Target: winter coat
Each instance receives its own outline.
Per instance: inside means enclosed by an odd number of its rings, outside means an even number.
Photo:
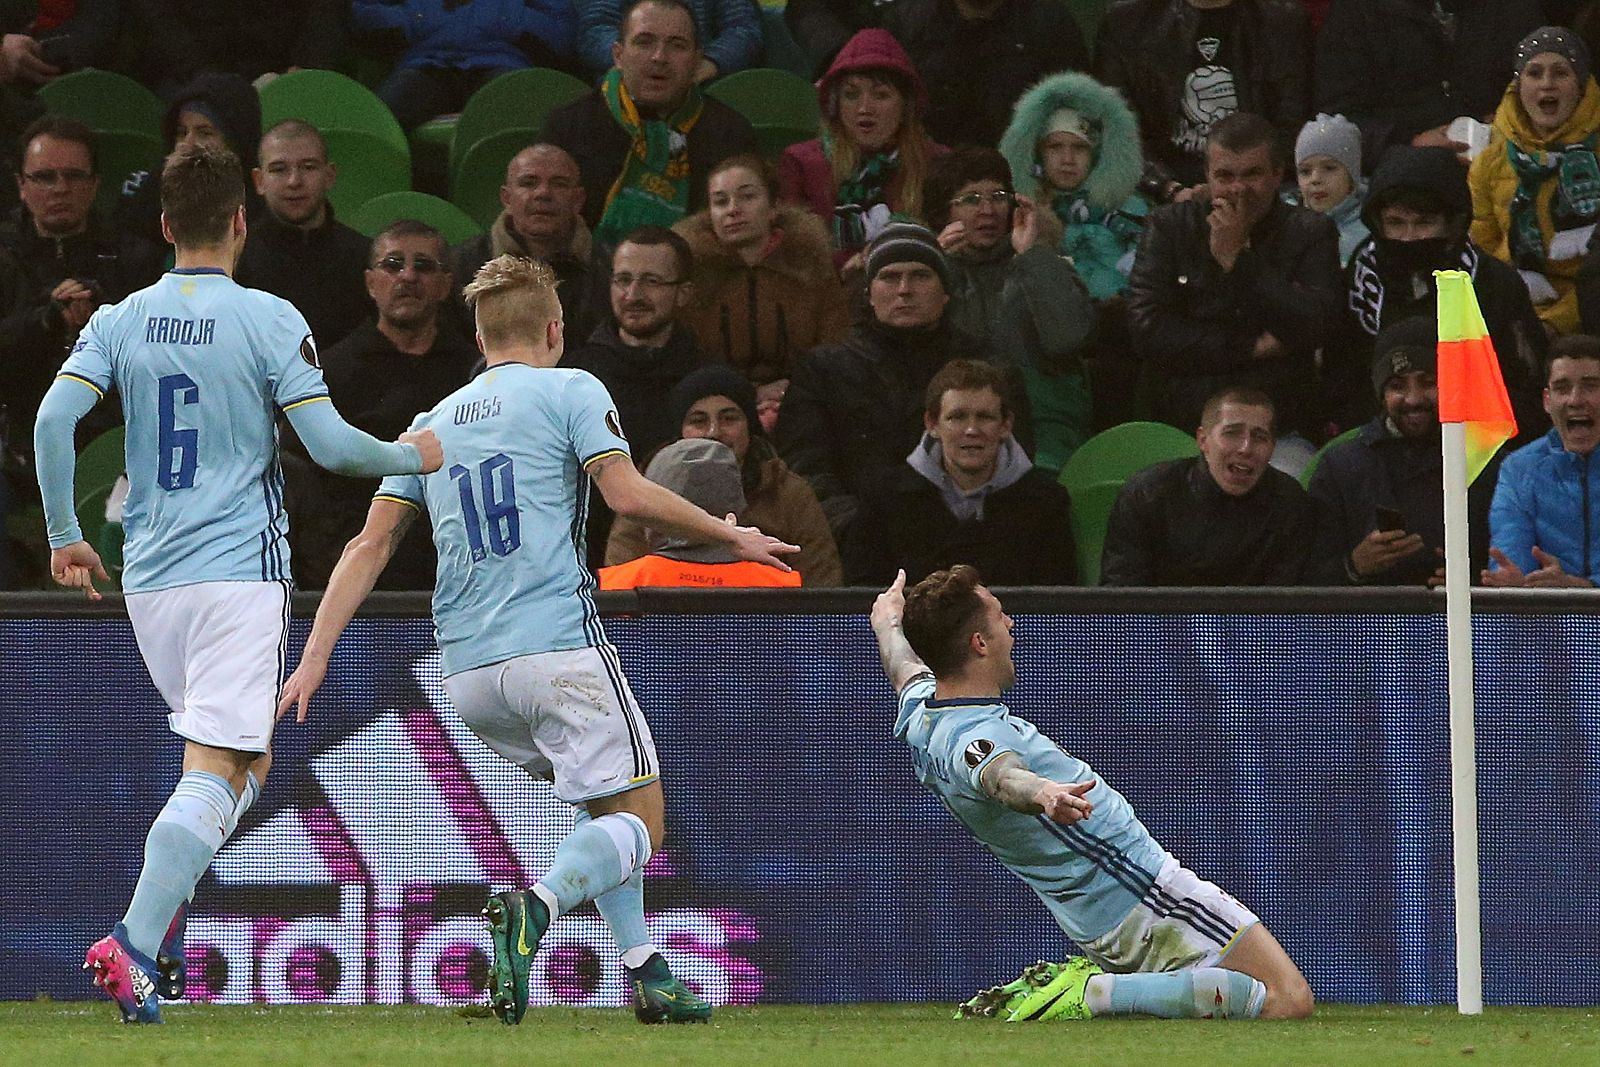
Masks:
[[[1520,182],[1509,156],[1509,141],[1530,155],[1541,155],[1549,149],[1589,141],[1591,149],[1600,147],[1592,142],[1600,139],[1600,88],[1591,76],[1576,110],[1566,123],[1547,137],[1539,136],[1521,103],[1516,79],[1507,88],[1495,116],[1489,145],[1473,162],[1468,174],[1473,200],[1472,239],[1495,258],[1512,264],[1510,207]],[[1541,320],[1562,335],[1579,331],[1580,317],[1576,282],[1590,234],[1575,228],[1580,238],[1563,242],[1566,254],[1556,258],[1563,248],[1552,244],[1556,237],[1551,211],[1558,189],[1558,178],[1553,174],[1542,183],[1536,198],[1537,217],[1547,258],[1542,274],[1557,294],[1555,299],[1534,304]]]
[[[1144,166],[1137,121],[1121,93],[1084,74],[1068,72],[1046,78],[1019,99],[1011,122],[1000,142],[1000,150],[1009,164],[1015,190],[1054,210],[1064,227],[1059,249],[1070,258],[1093,298],[1100,301],[1125,292],[1133,256],[1150,206],[1135,192]],[[1043,140],[1051,114],[1069,106],[1099,126],[1100,139],[1088,177],[1077,190],[1056,190],[1046,184],[1037,168],[1039,143]]]
[[[725,75],[757,65],[762,57],[764,42],[761,12],[751,0],[685,0],[693,15],[704,57],[717,67],[719,75]],[[577,14],[576,48],[580,63],[598,77],[613,67],[612,46],[616,41],[624,14],[631,4],[628,0],[576,0]],[[563,0],[563,6],[569,6],[574,0]]]
[[[364,282],[372,240],[336,220],[330,204],[324,224],[307,231],[280,221],[264,208],[249,223],[246,242],[233,277],[240,285],[269,292],[290,302],[305,318],[318,345],[325,348],[342,341],[373,314],[373,307]]]
[[[620,176],[628,154],[632,149],[632,140],[613,117],[598,90],[550,112],[539,140],[565,149],[577,162],[585,192],[583,219],[592,231],[605,211],[608,194]],[[690,212],[705,206],[707,177],[712,167],[731,156],[756,150],[754,131],[747,119],[728,106],[711,97],[706,97],[701,115],[688,135],[687,153],[690,170]]]
[[[838,549],[820,503],[805,479],[792,472],[764,438],[753,439],[746,466],[754,459],[758,474],[755,486],[745,490],[747,509],[740,514],[741,521],[783,541],[800,546],[800,552],[784,558],[801,575],[805,588],[842,586],[843,572]],[[651,550],[644,526],[635,520],[620,516],[614,523],[605,549],[605,565],[615,566],[640,557]]]
[[[1042,78],[1063,71],[1088,69],[1089,53],[1073,15],[1060,0],[1006,0],[992,18],[978,20],[963,18],[952,0],[896,0],[885,8],[882,25],[902,44],[929,91],[930,101],[924,118],[929,137],[946,144],[994,145],[1004,131],[1018,97]]]
[[[1296,479],[1268,466],[1255,487],[1242,497],[1225,493],[1212,478],[1203,457],[1161,462],[1130,477],[1119,493],[1108,522],[1102,559],[1101,584],[1105,586],[1286,586],[1299,584],[1312,548],[1316,508]]]
[[[1343,585],[1357,581],[1348,566],[1352,550],[1376,528],[1378,508],[1393,508],[1405,515],[1405,531],[1421,535],[1424,548],[1383,573],[1364,580],[1365,584],[1386,585],[1425,584],[1443,562],[1444,532],[1442,453],[1438,434],[1422,439],[1405,438],[1389,430],[1387,417],[1381,414],[1362,427],[1356,438],[1334,445],[1322,456],[1308,489],[1319,507],[1318,538],[1307,577],[1308,584]],[[1487,560],[1490,473],[1469,487],[1470,553],[1474,575]]]
[[[846,556],[849,584],[880,587],[894,581],[896,568],[905,568],[909,585],[936,571],[962,562],[977,567],[987,585],[1073,585],[1077,577],[1068,492],[1052,476],[1038,469],[1029,470],[1016,482],[985,497],[982,519],[960,520],[951,512],[934,483],[903,461],[898,467],[881,472],[863,498],[861,518],[850,535]]]
[[[1161,207],[1151,214],[1131,275],[1129,293],[1130,331],[1135,350],[1162,378],[1157,406],[1162,418],[1185,430],[1197,426],[1203,402],[1227,384],[1261,388],[1276,400],[1279,429],[1311,431],[1317,424],[1317,385],[1313,354],[1338,324],[1343,289],[1337,255],[1337,230],[1330,220],[1314,212],[1276,202],[1251,232],[1250,245],[1239,256],[1232,271],[1225,273],[1209,252],[1208,204],[1194,200]],[[1269,331],[1288,351],[1271,359],[1255,359],[1252,352],[1258,338]]]
[[[692,333],[678,324],[660,348],[627,346],[620,338],[615,325],[609,322],[597,327],[587,342],[568,349],[559,365],[587,370],[603,383],[614,401],[632,456],[639,462],[661,445],[678,438],[681,427],[672,425],[666,409],[667,396],[682,378],[706,361]]]
[[[509,70],[525,68],[532,62],[550,63],[570,54],[577,35],[577,18],[571,0],[408,0],[352,0],[351,23],[355,31],[404,41],[404,50],[396,66],[403,68],[429,67],[466,70]]]
[[[1349,117],[1362,130],[1363,156],[1370,171],[1389,145],[1409,143],[1415,134],[1447,124],[1460,115],[1486,119],[1493,111],[1515,66],[1515,50],[1522,37],[1546,22],[1538,0],[1468,0],[1455,4],[1455,33],[1449,36],[1435,16],[1432,0],[1340,0],[1330,8],[1317,40],[1315,110]]]
[[[1535,546],[1558,559],[1564,571],[1600,585],[1600,464],[1592,453],[1583,457],[1565,450],[1558,432],[1553,429],[1539,439],[1517,450],[1503,461],[1491,505],[1489,522],[1491,543],[1526,573],[1539,567],[1531,550]]]
[[[817,94],[825,129],[834,85],[848,74],[872,70],[894,71],[912,86],[912,99],[907,101],[907,110],[925,114],[927,106],[927,89],[903,48],[885,31],[877,30],[858,33],[839,53],[825,75],[817,82]],[[777,170],[781,199],[809,208],[831,231],[839,189],[831,163],[820,138],[788,146],[780,157]],[[906,175],[904,168],[897,168],[884,190],[890,212],[899,213],[908,210],[903,198]],[[948,151],[944,146],[928,140],[926,156],[930,160]],[[835,266],[847,260],[858,248],[836,249]]]
[[[692,299],[682,319],[693,331],[706,357],[729,362],[756,385],[788,377],[799,354],[817,345],[842,340],[849,327],[849,300],[833,268],[829,232],[814,215],[794,205],[781,205],[775,221],[776,244],[753,267],[717,240],[708,212],[700,212],[677,223],[673,228],[687,240],[694,254]]]
[[[1178,121],[1186,110],[1187,80],[1198,64],[1196,41],[1202,13],[1185,0],[1119,0],[1108,9],[1096,45],[1096,77],[1123,92],[1140,120],[1146,164],[1154,163],[1186,185],[1204,180],[1201,155],[1183,150],[1174,141]],[[1306,14],[1298,0],[1235,0],[1231,9],[1236,11],[1234,54],[1244,57],[1233,71],[1238,111],[1259,114],[1272,122],[1285,144],[1292,142],[1310,112],[1311,38]]]

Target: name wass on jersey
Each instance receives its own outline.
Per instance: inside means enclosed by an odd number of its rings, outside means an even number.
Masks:
[[[428,509],[438,558],[433,608],[445,675],[524,655],[606,644],[592,596],[595,583],[585,564],[585,532],[589,489],[586,465],[609,454],[628,456],[628,446],[606,387],[586,371],[508,363],[492,367],[415,420],[411,429],[433,429],[444,450],[444,466],[434,474],[394,476],[384,480],[377,495]]]
[[[217,269],[171,271],[153,285],[93,314],[60,372],[104,394],[114,385],[120,394],[126,429],[129,490],[124,510],[124,590],[142,592],[206,581],[260,581],[289,579],[288,523],[278,460],[277,411],[328,399],[307,322],[289,302],[242,286]]]

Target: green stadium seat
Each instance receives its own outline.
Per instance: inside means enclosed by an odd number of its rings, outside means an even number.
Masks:
[[[392,222],[402,219],[411,219],[426,223],[440,230],[449,244],[453,245],[479,235],[484,229],[458,206],[429,194],[410,191],[387,193],[369,201],[343,220],[348,226],[371,238]]]
[[[1161,422],[1128,422],[1107,429],[1083,444],[1064,464],[1057,480],[1076,497],[1079,487],[1105,482],[1121,482],[1131,475],[1157,462],[1200,455],[1195,437]]]
[[[535,138],[534,130],[506,129],[480,139],[467,153],[453,183],[451,201],[485,229],[491,227],[501,210],[499,191],[504,182],[506,168],[511,159]]]
[[[409,190],[412,186],[409,149],[399,148],[373,134],[358,130],[334,128],[326,128],[321,131],[328,147],[329,160],[338,167],[337,180],[327,196],[338,218],[347,218],[372,199],[390,193]]]
[[[158,173],[167,153],[164,143],[159,136],[137,131],[121,130],[99,130],[95,134],[97,165],[101,179],[94,204],[104,218],[109,216],[120,196],[123,181],[133,172],[144,170]]]
[[[1336,445],[1354,439],[1361,431],[1363,427],[1357,426],[1340,434],[1323,445],[1301,471],[1299,475],[1299,479],[1302,485],[1308,487],[1316,470],[1326,453]]]
[[[1071,525],[1075,546],[1078,584],[1086,586],[1099,585],[1104,544],[1110,513],[1123,485],[1122,478],[1085,483],[1071,490]]]
[[[98,492],[108,491],[125,471],[125,430],[121,425],[107,430],[88,443],[77,457],[75,469],[75,503],[80,509],[85,499]]]
[[[450,145],[450,176],[452,188],[468,153],[484,138],[512,128],[528,132],[523,145],[535,142],[549,112],[589,92],[591,87],[570,74],[546,68],[529,68],[503,74],[479,88],[469,99],[455,122]]]
[[[762,153],[774,157],[788,145],[815,138],[818,134],[820,118],[815,89],[811,82],[791,71],[767,68],[751,68],[715,81],[706,90],[707,94],[741,113],[754,126]]]
[[[308,122],[326,134],[333,130],[364,131],[405,157],[409,185],[409,142],[399,124],[387,107],[372,91],[353,79],[334,71],[306,69],[283,75],[270,81],[260,92],[263,131],[287,119],[298,119]]]
[[[145,134],[160,142],[162,132],[161,125],[165,107],[149,89],[125,76],[109,71],[86,68],[59,77],[39,88],[36,95],[49,112],[74,118],[97,131],[115,130]]]

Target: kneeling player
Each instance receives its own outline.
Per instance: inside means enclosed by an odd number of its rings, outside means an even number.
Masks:
[[[1021,980],[974,997],[964,1010],[1018,1021],[1137,1013],[1172,1018],[1304,1018],[1312,1012],[1313,995],[1296,965],[1256,916],[1227,893],[1184,868],[1153,839],[1125,798],[1007,708],[998,698],[1014,681],[1012,622],[970,566],[959,566],[930,575],[906,594],[904,572],[877,600],[870,615],[886,672],[900,697],[895,732],[911,747],[919,778],[1002,863],[1036,892],[1067,935],[1087,953],[1063,966],[1030,967]]]

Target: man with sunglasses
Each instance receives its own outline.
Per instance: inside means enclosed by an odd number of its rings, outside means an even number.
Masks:
[[[391,224],[372,240],[364,274],[366,291],[377,314],[321,355],[330,398],[351,424],[387,441],[405,431],[416,412],[426,410],[467,382],[479,354],[448,311],[452,285],[445,239],[435,228],[421,222],[402,220]],[[337,476],[311,464],[287,463],[296,582],[302,588],[324,588],[345,543],[361,529],[377,481]],[[422,529],[405,537],[378,586],[392,590],[432,589],[436,557],[424,517]]]

